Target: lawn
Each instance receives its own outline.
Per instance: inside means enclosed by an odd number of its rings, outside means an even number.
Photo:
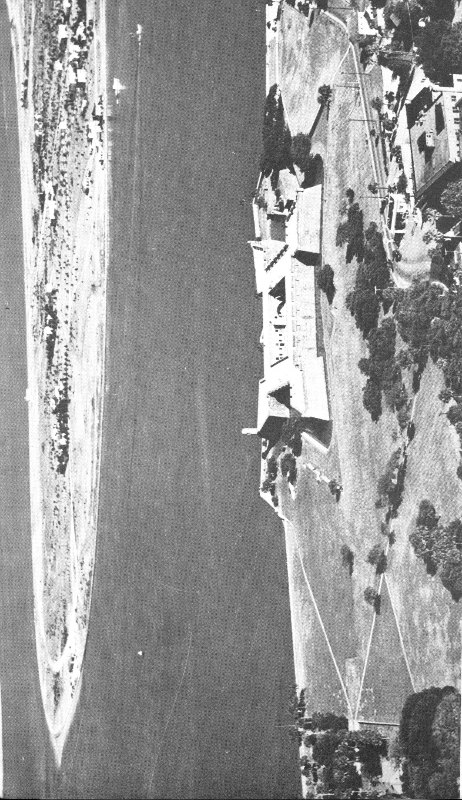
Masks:
[[[401,709],[407,697],[413,692],[413,688],[402,652],[395,620],[391,603],[387,588],[384,581],[383,588],[380,614],[376,616],[370,651],[363,683],[358,719],[390,723],[399,723]]]
[[[347,33],[323,14],[316,14],[312,26],[305,16],[289,6],[284,5],[280,24],[279,43],[279,84],[281,88],[286,115],[292,135],[302,132],[309,132],[320,108],[317,99],[319,86],[331,84],[340,62],[348,47]]]
[[[422,561],[415,556],[408,539],[414,527],[419,504],[422,499],[430,499],[444,523],[462,516],[462,484],[456,473],[459,457],[459,442],[455,431],[442,413],[445,408],[437,396],[443,385],[442,374],[434,364],[429,363],[424,373],[416,403],[415,415],[416,435],[410,446],[404,496],[399,516],[394,525],[398,537],[393,549],[393,568],[388,576],[412,670],[419,689],[433,684],[460,683],[460,605],[453,601],[449,592],[443,587],[439,578],[428,575]]]
[[[380,199],[366,188],[375,179],[371,154],[376,142],[370,139],[354,72],[355,65],[351,51],[346,55],[346,39],[340,28],[317,14],[310,29],[307,19],[285,5],[280,38],[280,83],[292,133],[309,131],[319,110],[316,91],[322,83],[334,84],[331,105],[320,116],[312,140],[312,153],[321,155],[324,162],[322,261],[333,268],[336,293],[331,307],[321,292],[320,301],[333,428],[332,443],[326,454],[305,440],[299,461],[296,494],[291,495],[284,480],[279,505],[285,518],[296,669],[299,682],[303,681],[310,710],[345,705],[342,681],[351,688],[352,706],[357,695],[357,677],[363,673],[374,614],[362,597],[366,586],[379,586],[375,568],[366,561],[370,549],[379,542],[385,547],[388,540],[380,533],[385,511],[376,508],[377,484],[390,456],[403,440],[395,416],[385,408],[378,423],[373,423],[362,402],[363,377],[357,362],[367,354],[367,347],[344,302],[354,284],[357,262],[346,263],[346,245],[337,246],[337,232],[346,190],[351,188],[363,214],[364,229],[373,221],[380,225]],[[417,690],[432,684],[456,683],[460,664],[459,609],[437,579],[430,579],[407,542],[419,500],[426,496],[445,511],[445,522],[462,513],[461,485],[455,473],[458,461],[454,432],[440,414],[442,407],[437,397],[440,375],[430,366],[424,375],[416,407],[416,436],[410,447],[405,495],[396,525],[397,541],[390,551],[387,582],[383,581],[382,611],[376,620],[362,694],[361,714],[387,722],[396,722],[403,702],[412,689],[400,635]],[[344,486],[337,504],[324,483],[318,483],[312,471],[306,467],[308,461]],[[352,576],[342,564],[340,549],[346,543],[355,555]],[[380,74],[374,74],[368,94],[380,94]],[[323,634],[310,591],[311,589],[325,630]],[[400,625],[398,630],[391,599]],[[329,653],[326,636],[333,651]],[[335,671],[334,658],[341,676]]]

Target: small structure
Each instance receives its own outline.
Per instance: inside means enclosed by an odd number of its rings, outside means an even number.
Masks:
[[[424,86],[416,96],[406,104],[407,120],[412,158],[415,195],[417,200],[424,201],[430,192],[440,192],[448,180],[456,176],[460,170],[461,158],[460,144],[462,87],[462,75],[453,75],[454,87]]]

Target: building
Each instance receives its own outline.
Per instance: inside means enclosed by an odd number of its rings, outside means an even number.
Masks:
[[[412,165],[415,194],[417,201],[425,202],[431,193],[440,193],[447,181],[457,176],[461,167],[461,151],[460,147],[461,125],[462,75],[453,75],[454,83],[453,87],[440,87],[429,85],[424,86],[413,99],[406,103],[406,110],[412,159]]]
[[[316,305],[315,266],[319,259],[321,230],[321,199],[322,189],[321,184],[298,192],[294,206],[281,212],[286,232],[285,241],[266,239],[251,241],[254,259],[257,292],[262,297],[263,311],[263,326],[261,338],[264,356],[264,376],[259,385],[257,432],[261,437],[274,442],[279,438],[282,423],[292,415],[327,422],[330,418],[324,360],[319,348]]]

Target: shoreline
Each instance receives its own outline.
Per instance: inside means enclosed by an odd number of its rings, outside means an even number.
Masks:
[[[74,307],[75,325],[81,328],[76,347],[68,336],[72,378],[72,388],[69,421],[70,452],[67,472],[57,490],[58,480],[46,462],[44,436],[47,426],[46,397],[43,393],[46,367],[36,329],[39,316],[34,298],[37,291],[39,275],[47,258],[46,224],[35,242],[32,220],[38,206],[38,195],[33,176],[34,97],[22,109],[20,99],[24,78],[24,1],[7,0],[15,69],[18,106],[26,320],[28,379],[30,485],[35,635],[42,701],[56,761],[60,765],[64,746],[78,702],[89,623],[96,548],[100,471],[106,335],[106,295],[109,242],[106,11],[105,0],[95,0],[86,16],[95,22],[94,61],[89,66],[94,84],[94,98],[102,97],[105,121],[98,164],[95,151],[87,146],[85,160],[93,165],[94,187],[88,202],[77,193],[76,201],[78,212],[70,222],[74,235],[72,256],[79,270],[80,289],[88,295],[85,318],[76,302]],[[64,560],[61,571],[47,576],[45,562],[64,546]],[[51,505],[59,503],[58,517],[64,516],[64,532],[59,532],[54,522]],[[30,36],[29,64],[33,66],[34,38]],[[69,275],[62,291],[70,296],[71,279]],[[61,598],[53,616],[53,600],[49,593]],[[35,24],[35,3],[31,3],[32,32]],[[55,239],[61,247],[65,239],[64,233]],[[81,242],[87,232],[91,244]],[[58,653],[50,652],[50,646],[54,649],[58,641]],[[45,275],[54,266],[45,264]],[[49,552],[50,535],[55,542]],[[93,274],[97,282],[88,286]],[[54,379],[60,387],[60,375]],[[66,496],[60,500],[62,490]]]

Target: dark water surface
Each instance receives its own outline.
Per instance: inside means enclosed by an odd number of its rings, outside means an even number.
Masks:
[[[0,118],[1,169],[15,177],[1,193],[2,210],[11,223],[0,232],[1,275],[0,280],[1,503],[0,618],[6,792],[11,796],[233,798],[297,797],[299,791],[298,754],[288,738],[287,697],[294,676],[284,541],[278,521],[258,498],[259,458],[257,443],[240,435],[241,426],[255,423],[261,356],[256,347],[261,325],[260,302],[254,298],[251,251],[245,241],[253,236],[250,197],[256,181],[264,88],[264,2],[260,0],[199,0],[194,4],[176,0],[108,0],[109,84],[116,75],[126,87],[111,122],[113,145],[107,365],[100,514],[93,602],[80,705],[64,752],[61,775],[55,771],[44,724],[37,679],[33,625],[27,458],[26,385],[18,159],[12,110],[8,139]],[[1,79],[10,94],[6,108],[12,109],[12,78],[4,45],[1,58]],[[142,23],[143,39],[140,54],[131,33]],[[4,311],[4,292],[8,293],[16,311]],[[6,14],[2,6],[2,37],[7,40]]]

